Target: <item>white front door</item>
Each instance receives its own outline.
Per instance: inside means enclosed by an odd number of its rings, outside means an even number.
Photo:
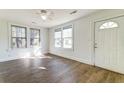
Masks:
[[[100,67],[107,68],[107,69],[122,73],[124,73],[124,17],[116,17],[118,18],[113,18],[109,20],[101,21],[95,23],[95,65]]]

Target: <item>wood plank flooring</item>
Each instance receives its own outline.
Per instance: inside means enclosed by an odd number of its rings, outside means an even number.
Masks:
[[[96,83],[100,82],[105,83],[124,82],[124,75],[110,71],[97,67],[85,64],[72,60],[57,56],[49,54],[44,57],[38,58],[32,58],[20,59],[11,61],[3,62],[0,63],[0,82],[3,83]]]

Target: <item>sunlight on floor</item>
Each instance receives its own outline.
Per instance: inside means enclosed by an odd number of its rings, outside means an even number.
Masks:
[[[48,70],[47,69],[46,67],[38,67],[38,69]]]
[[[26,58],[24,59],[29,58],[31,59],[40,58],[40,59],[45,58],[52,59],[52,57],[44,55],[38,56],[31,56],[27,55],[21,58]]]
[[[25,55],[21,58],[30,58],[31,59],[40,58],[43,59],[41,58],[46,58],[51,59],[52,57],[45,55],[41,53],[41,49],[37,47],[35,47],[33,51],[33,53],[29,52],[25,53]]]
[[[28,54],[24,54],[26,55],[21,58],[31,58],[29,59],[41,58],[39,59],[45,58],[52,59],[52,57],[42,54],[41,54],[37,56],[33,55],[35,56],[31,56],[31,54],[30,53],[26,53]]]

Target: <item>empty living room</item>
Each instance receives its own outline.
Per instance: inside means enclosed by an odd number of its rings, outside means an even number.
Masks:
[[[124,93],[124,4],[123,0],[0,0],[0,93]]]
[[[124,30],[124,10],[116,9],[56,9],[0,9],[0,82],[3,83],[116,83],[120,83],[124,82]]]

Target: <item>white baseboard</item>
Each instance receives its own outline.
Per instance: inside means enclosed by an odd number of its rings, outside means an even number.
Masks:
[[[91,61],[85,60],[81,58],[74,57],[61,54],[60,54],[49,52],[51,54],[59,56],[70,59],[83,63],[91,65],[95,65],[90,62]]]

